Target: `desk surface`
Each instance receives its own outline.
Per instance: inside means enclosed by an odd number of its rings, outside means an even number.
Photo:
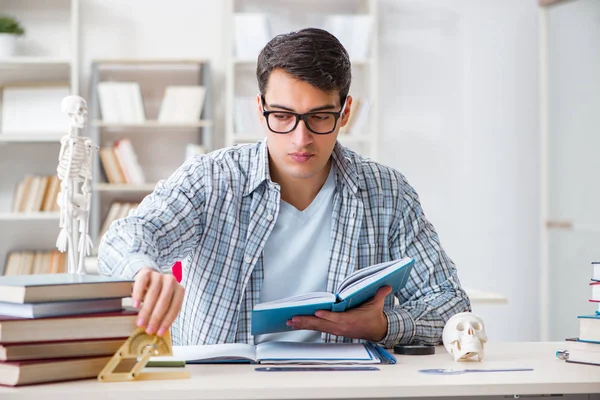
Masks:
[[[442,347],[438,347],[434,356],[398,356],[398,364],[380,366],[381,371],[351,372],[256,372],[253,365],[193,365],[185,367],[191,372],[191,378],[184,380],[128,382],[122,383],[101,383],[93,379],[88,380],[11,388],[0,388],[0,396],[3,400],[14,399],[57,399],[78,398],[88,400],[112,398],[130,399],[245,399],[354,398],[389,398],[412,397],[553,394],[600,393],[600,367],[587,365],[569,364],[555,358],[555,350],[569,347],[566,342],[546,343],[520,343],[487,343],[485,359],[481,362],[455,363]],[[460,367],[489,368],[534,368],[534,371],[520,372],[476,373],[447,376],[421,374],[417,370],[428,368],[456,368]]]

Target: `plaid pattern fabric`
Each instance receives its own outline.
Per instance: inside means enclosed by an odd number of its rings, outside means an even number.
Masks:
[[[99,269],[102,274],[132,278],[140,268],[147,266],[168,273],[174,262],[181,259],[183,266],[183,284],[186,294],[182,309],[171,329],[173,343],[179,345],[235,342],[254,343],[250,333],[251,311],[258,302],[263,275],[262,251],[278,215],[280,200],[280,186],[270,180],[267,147],[264,142],[223,149],[187,160],[170,178],[158,183],[154,191],[144,199],[133,214],[113,223],[101,242],[99,250]],[[327,290],[333,293],[338,284],[351,272],[374,264],[407,256],[416,260],[406,287],[394,295],[400,305],[394,305],[394,296],[387,296],[384,311],[388,319],[388,332],[381,344],[389,347],[398,342],[439,343],[445,322],[452,314],[470,310],[470,301],[460,285],[454,264],[441,247],[433,227],[424,216],[417,194],[399,172],[366,159],[336,143],[332,157],[336,167],[336,191],[334,198]],[[359,341],[323,333],[323,341],[346,342]]]

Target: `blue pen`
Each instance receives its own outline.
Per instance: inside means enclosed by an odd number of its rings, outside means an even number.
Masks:
[[[255,371],[264,372],[304,372],[327,371],[379,371],[380,369],[376,367],[368,366],[343,366],[321,367],[302,367],[297,366],[293,367],[261,367],[255,368]]]

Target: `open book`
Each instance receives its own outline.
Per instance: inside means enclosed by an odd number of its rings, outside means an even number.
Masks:
[[[184,361],[188,364],[215,363],[297,364],[368,364],[395,363],[396,359],[384,349],[374,344],[368,343],[317,343],[295,342],[266,342],[256,345],[238,343],[186,346],[173,346],[173,356],[156,356],[150,358],[150,364],[173,361]]]
[[[310,293],[255,305],[252,312],[251,331],[252,335],[288,331],[292,329],[285,324],[289,320],[295,316],[314,315],[315,311],[322,310],[340,312],[353,308],[372,298],[380,287],[387,286],[392,286],[392,293],[397,292],[405,286],[414,263],[413,259],[407,257],[399,260],[395,260],[374,265],[356,271],[343,280],[334,294],[323,292]]]

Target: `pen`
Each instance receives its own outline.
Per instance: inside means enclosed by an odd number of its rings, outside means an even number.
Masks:
[[[367,366],[353,366],[347,367],[337,366],[335,367],[261,367],[255,368],[255,371],[264,372],[297,372],[301,371],[305,372],[307,371],[311,372],[318,371],[377,371],[381,370],[377,367]]]

